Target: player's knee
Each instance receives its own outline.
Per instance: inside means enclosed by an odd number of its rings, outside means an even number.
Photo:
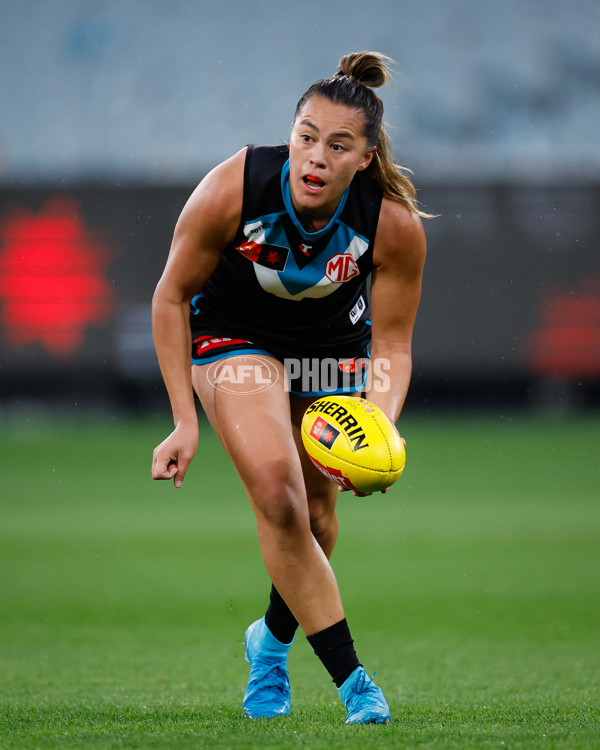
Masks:
[[[256,511],[258,521],[280,530],[287,531],[307,524],[306,502],[302,488],[299,484],[297,478],[287,465],[278,464],[262,468],[259,476],[252,489],[252,496]]]

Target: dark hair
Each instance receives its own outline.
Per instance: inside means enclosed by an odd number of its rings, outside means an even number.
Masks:
[[[409,210],[422,216],[428,216],[419,210],[416,198],[416,191],[411,181],[404,173],[410,170],[393,163],[391,143],[383,121],[383,103],[373,90],[383,85],[391,76],[391,65],[395,64],[392,59],[378,52],[364,51],[349,54],[341,58],[336,74],[332,77],[321,79],[308,88],[297,104],[294,117],[294,122],[307,101],[313,97],[320,96],[332,102],[362,111],[365,121],[364,135],[366,139],[368,148],[377,147],[376,153],[369,168],[373,177],[382,187],[384,194],[406,206]]]

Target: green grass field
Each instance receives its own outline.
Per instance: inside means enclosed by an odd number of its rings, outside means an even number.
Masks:
[[[0,748],[340,748],[600,748],[600,421],[458,416],[414,416],[400,426],[408,441],[408,469],[390,493],[366,499],[340,497],[340,540],[333,560],[361,661],[384,690],[394,719],[386,726],[348,727],[334,686],[300,634],[290,658],[293,705],[290,717],[253,722],[242,717],[241,704],[247,673],[242,640],[246,625],[264,613],[269,585],[260,557],[253,518],[236,476],[208,429],[203,431],[199,451],[183,490],[150,481],[150,453],[169,428],[163,418],[137,423],[10,423],[0,435],[4,472],[0,488]]]

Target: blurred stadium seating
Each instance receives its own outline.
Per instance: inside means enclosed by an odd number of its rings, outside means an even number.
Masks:
[[[354,0],[294,4],[271,0],[211,2],[140,0],[52,0],[8,0],[0,5],[0,400],[10,401],[22,394],[79,389],[89,382],[91,395],[130,401],[149,391],[151,399],[161,392],[149,331],[149,300],[164,262],[175,220],[189,192],[208,168],[247,142],[284,142],[297,98],[314,79],[333,72],[339,56],[354,49],[377,48],[398,61],[395,87],[381,90],[398,160],[414,169],[421,202],[440,217],[428,223],[429,255],[422,306],[415,338],[414,404],[428,404],[434,392],[463,399],[479,393],[487,404],[508,396],[523,402],[536,397],[596,401],[600,376],[600,262],[597,248],[600,232],[600,13],[597,2],[578,0],[566,5],[555,0],[508,0],[502,3],[373,0],[366,22],[364,3]]]

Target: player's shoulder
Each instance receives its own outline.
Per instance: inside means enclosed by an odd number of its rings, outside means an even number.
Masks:
[[[400,247],[403,251],[403,255],[406,259],[411,255],[417,263],[424,258],[426,250],[426,239],[421,217],[406,206],[394,199],[384,196],[381,206],[375,244],[375,261],[376,265],[390,253],[396,254]]]
[[[209,171],[203,178],[192,193],[185,205],[178,222],[193,225],[200,222],[211,222],[216,221],[222,223],[236,222],[239,218],[243,199],[244,171],[247,149],[244,148],[222,162]]]
[[[241,194],[243,189],[244,171],[248,148],[244,147],[209,171],[199,184],[195,191],[201,194],[205,193],[213,197],[218,200],[226,199],[237,193]]]
[[[400,231],[404,233],[419,235],[424,232],[421,217],[405,205],[394,199],[388,196],[384,195],[381,205],[378,228],[385,232],[389,231],[394,232]]]

